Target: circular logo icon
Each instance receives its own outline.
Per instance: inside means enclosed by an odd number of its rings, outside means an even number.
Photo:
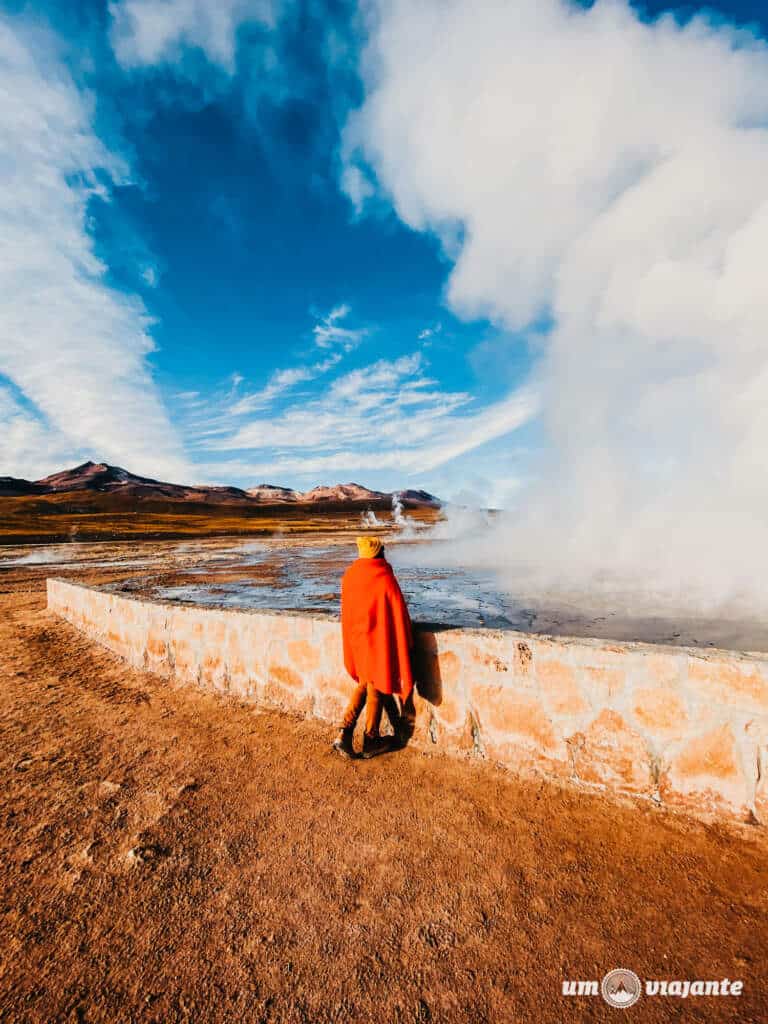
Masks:
[[[625,1008],[634,1004],[640,997],[642,989],[639,977],[632,971],[625,969],[613,969],[604,976],[601,985],[601,992],[604,999],[609,1005],[620,1008]]]

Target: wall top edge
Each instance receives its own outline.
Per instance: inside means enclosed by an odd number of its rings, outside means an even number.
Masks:
[[[533,643],[542,642],[564,647],[586,647],[598,650],[608,650],[620,653],[641,653],[647,655],[684,656],[706,661],[722,659],[750,663],[768,663],[768,652],[743,651],[711,647],[705,648],[664,644],[538,633],[475,627],[464,627],[415,621],[414,626],[417,633],[447,634],[473,636],[479,639],[498,639],[509,638],[516,642]],[[46,577],[46,584],[52,583],[67,587],[101,594],[125,601],[177,611],[183,610],[224,613],[233,615],[266,616],[285,618],[308,619],[325,622],[340,622],[339,616],[335,613],[312,610],[303,611],[262,608],[231,607],[226,605],[182,603],[157,600],[138,594],[110,590],[103,586],[91,585],[58,577]]]

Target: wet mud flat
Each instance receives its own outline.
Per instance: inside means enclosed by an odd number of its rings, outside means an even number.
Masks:
[[[93,568],[115,576],[104,585],[153,599],[210,607],[247,608],[340,613],[340,576],[356,554],[354,537],[362,525],[353,519],[309,535],[284,534],[256,539],[235,537],[181,541],[153,541],[17,547],[4,549],[0,558],[0,586],[4,574],[21,566],[38,575],[63,575]],[[768,622],[745,615],[679,615],[629,614],[627,594],[602,593],[598,602],[590,592],[566,591],[541,594],[521,575],[517,591],[510,592],[495,573],[451,566],[448,556],[441,565],[441,550],[450,553],[445,541],[430,541],[427,527],[404,530],[378,524],[415,622],[435,627],[486,628],[550,635],[758,652],[768,652]]]
[[[417,544],[391,543],[386,554],[393,565],[415,622],[439,628],[487,628],[552,636],[601,639],[689,647],[705,647],[758,652],[768,652],[768,622],[740,618],[634,615],[610,607],[610,598],[601,597],[601,608],[590,611],[592,595],[575,593],[544,596],[523,591],[521,596],[505,591],[496,574],[449,566],[419,565]],[[155,599],[210,607],[265,608],[289,611],[326,611],[337,615],[340,610],[340,579],[354,553],[347,544],[283,547],[267,544],[242,556],[242,563],[194,568],[153,580],[142,577],[119,586]],[[615,602],[618,609],[627,599],[623,597]]]

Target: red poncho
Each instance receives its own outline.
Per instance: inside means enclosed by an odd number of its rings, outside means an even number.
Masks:
[[[358,558],[345,572],[342,581],[341,606],[342,635],[345,667],[354,680],[373,684],[382,693],[407,697],[413,686],[410,652],[412,645],[412,627],[407,607],[391,566],[382,558]]]

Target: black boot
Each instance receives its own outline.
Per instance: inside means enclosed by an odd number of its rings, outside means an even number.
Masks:
[[[385,737],[379,736],[374,737],[364,734],[362,756],[365,760],[391,751],[395,749],[397,744],[394,737],[388,736]]]
[[[349,759],[353,759],[357,756],[354,749],[353,742],[353,736],[354,730],[350,728],[342,728],[337,738],[333,741],[332,748],[344,757]]]

